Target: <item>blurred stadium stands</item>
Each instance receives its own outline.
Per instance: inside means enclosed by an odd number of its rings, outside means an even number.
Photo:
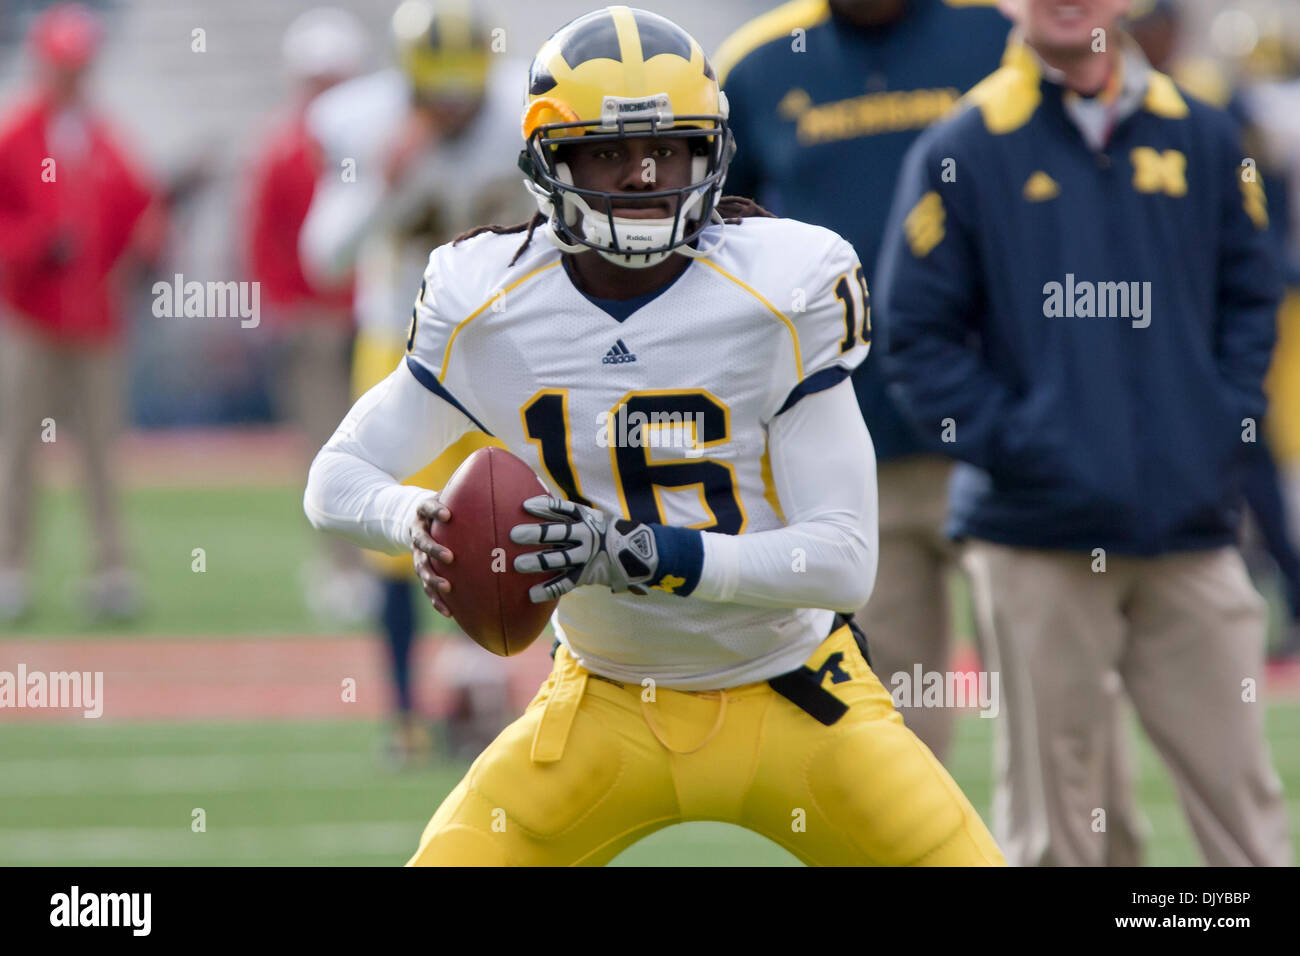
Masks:
[[[149,311],[149,284],[180,271],[189,279],[226,281],[246,278],[236,238],[245,185],[241,177],[263,124],[287,91],[279,50],[284,29],[295,16],[316,4],[309,0],[223,0],[94,0],[93,5],[107,16],[109,39],[95,75],[96,98],[132,136],[132,145],[163,179],[197,178],[199,183],[175,214],[167,257],[159,275],[141,279],[131,314],[131,406],[133,423],[147,427],[272,421],[274,414],[267,380],[274,374],[267,328],[241,329],[235,322],[205,319],[155,319]],[[487,5],[490,16],[507,28],[507,56],[526,57],[561,23],[600,5],[594,0],[562,0],[540,4],[516,0],[498,0]],[[686,25],[710,51],[739,24],[776,4],[767,0],[719,0],[704,5],[682,0],[659,0],[647,6]],[[0,0],[0,104],[9,103],[23,84],[30,66],[21,44],[28,22],[49,3],[38,0]],[[1208,54],[1213,18],[1228,8],[1254,9],[1261,24],[1278,15],[1300,30],[1300,4],[1262,1],[1188,0],[1190,53]],[[334,5],[352,10],[370,30],[374,65],[386,59],[387,22],[392,4],[365,0],[342,0]],[[194,30],[203,30],[204,53],[193,50]]]
[[[133,423],[146,427],[267,422],[275,416],[268,381],[274,373],[267,326],[244,329],[231,320],[153,318],[149,285],[179,272],[188,279],[229,281],[248,278],[237,242],[246,186],[242,174],[258,142],[259,131],[288,91],[280,56],[281,36],[294,17],[317,4],[307,0],[223,0],[98,0],[91,4],[107,17],[108,39],[94,75],[94,97],[131,136],[133,147],[165,181],[198,178],[199,183],[175,214],[164,269],[139,281],[131,314],[131,406]],[[485,5],[506,31],[506,57],[527,59],[557,26],[600,5],[592,0],[563,0],[541,4],[501,0]],[[686,24],[710,51],[739,24],[773,5],[760,0],[723,0],[705,5],[672,0],[651,4],[655,10]],[[31,67],[21,42],[31,18],[48,4],[32,0],[0,0],[0,104],[9,104],[23,86]],[[333,5],[352,10],[369,29],[373,66],[387,60],[387,22],[395,3],[344,0]],[[204,53],[192,50],[195,29],[203,30]]]

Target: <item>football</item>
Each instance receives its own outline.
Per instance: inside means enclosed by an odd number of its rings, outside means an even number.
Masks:
[[[537,476],[521,459],[502,449],[488,446],[471,454],[452,475],[439,496],[452,515],[448,522],[433,521],[432,537],[453,552],[451,565],[437,565],[438,573],[451,583],[451,592],[442,598],[465,633],[487,650],[500,656],[512,656],[526,649],[543,630],[557,603],[533,604],[527,591],[546,576],[522,574],[514,570],[514,557],[529,548],[514,544],[508,535],[514,525],[538,520],[522,509],[523,500],[548,491]]]

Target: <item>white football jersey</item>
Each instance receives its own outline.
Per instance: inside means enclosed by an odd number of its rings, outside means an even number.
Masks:
[[[327,271],[356,267],[356,309],[359,326],[372,336],[401,345],[409,321],[411,293],[418,284],[432,248],[477,225],[492,222],[519,222],[536,208],[522,187],[516,159],[523,144],[519,126],[525,69],[505,63],[493,71],[482,110],[465,131],[455,139],[441,141],[390,193],[383,182],[383,158],[410,110],[411,88],[401,72],[391,69],[350,80],[323,93],[312,102],[307,117],[309,128],[329,160],[305,226],[305,249],[323,250],[311,258],[346,258]]]
[[[737,224],[708,227],[700,248],[711,248],[725,232],[722,248],[690,264],[677,280],[659,292],[628,303],[596,303],[573,285],[559,251],[539,232],[512,266],[524,234],[486,234],[432,252],[418,299],[408,349],[408,365],[425,386],[455,404],[531,466],[554,494],[635,520],[734,534],[784,527],[767,456],[767,425],[795,396],[841,380],[866,356],[869,330],[862,270],[852,246],[828,229],[784,219],[748,218]],[[664,686],[687,690],[735,686],[796,669],[830,631],[834,612],[817,609],[773,609],[698,600],[653,590],[643,596],[584,586],[561,599],[554,621],[559,637],[590,671],[628,682],[651,678]]]

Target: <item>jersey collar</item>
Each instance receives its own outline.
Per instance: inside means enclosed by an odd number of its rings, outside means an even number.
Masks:
[[[628,299],[606,299],[592,296],[581,289],[569,263],[568,256],[562,254],[561,259],[566,274],[574,289],[590,302],[621,324],[631,315],[663,294],[691,270],[691,264],[669,282],[659,288]]]

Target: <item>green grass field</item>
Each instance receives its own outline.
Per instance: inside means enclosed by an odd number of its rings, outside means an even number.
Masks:
[[[146,612],[128,626],[101,626],[88,621],[76,603],[75,582],[88,568],[89,556],[74,546],[77,530],[86,524],[84,504],[78,496],[66,491],[45,493],[38,508],[38,534],[34,557],[37,613],[17,626],[0,628],[0,641],[6,636],[120,634],[140,637],[160,634],[213,636],[249,634],[309,634],[323,628],[302,604],[299,570],[322,540],[303,516],[300,489],[281,487],[243,487],[227,489],[136,489],[125,494],[124,505],[130,551],[145,590]],[[195,548],[203,548],[206,571],[192,570]],[[430,611],[423,620],[427,627],[441,626],[439,616]],[[327,622],[324,626],[335,633],[350,629],[343,623]]]
[[[135,724],[77,720],[58,724],[5,722],[0,714],[0,864],[323,865],[392,865],[409,857],[429,816],[466,769],[462,763],[398,773],[383,770],[373,751],[383,728],[372,722],[190,723]],[[47,494],[41,502],[37,567],[40,584],[38,615],[21,627],[0,632],[0,669],[6,637],[194,635],[195,641],[254,633],[271,636],[342,630],[316,622],[301,606],[297,574],[315,539],[299,508],[299,491],[286,488],[244,488],[220,491],[140,489],[127,495],[127,516],[150,604],[147,616],[130,628],[90,628],[70,600],[72,582],[85,566],[73,534],[84,518],[78,501],[67,493]],[[789,865],[797,861],[760,837],[728,825],[695,822],[662,831],[628,850],[615,862],[626,865]],[[1140,802],[1152,828],[1147,861],[1158,866],[1200,862],[1166,775],[1145,740],[1139,738]],[[950,769],[977,808],[988,816],[993,722],[971,716],[961,718]],[[1293,834],[1300,835],[1300,702],[1270,703],[1267,726],[1274,759],[1289,793]],[[207,572],[193,573],[191,553],[197,546],[206,550]],[[206,813],[206,833],[191,832],[192,811]]]
[[[467,767],[463,764],[443,764],[424,771],[380,772],[372,750],[380,729],[369,723],[235,723],[118,725],[83,722],[60,725],[0,725],[0,864],[255,865],[393,865],[410,855],[429,816]],[[786,851],[751,833],[725,824],[693,823],[667,828],[625,851],[617,865],[797,865]],[[1139,800],[1152,829],[1147,860],[1152,865],[1197,865],[1200,861],[1166,775],[1145,740],[1139,747]],[[991,721],[962,717],[951,768],[959,784],[987,819],[990,798]],[[1288,784],[1293,833],[1300,833],[1300,704],[1271,706],[1267,720],[1279,771]],[[206,832],[191,831],[194,809],[206,814]]]

